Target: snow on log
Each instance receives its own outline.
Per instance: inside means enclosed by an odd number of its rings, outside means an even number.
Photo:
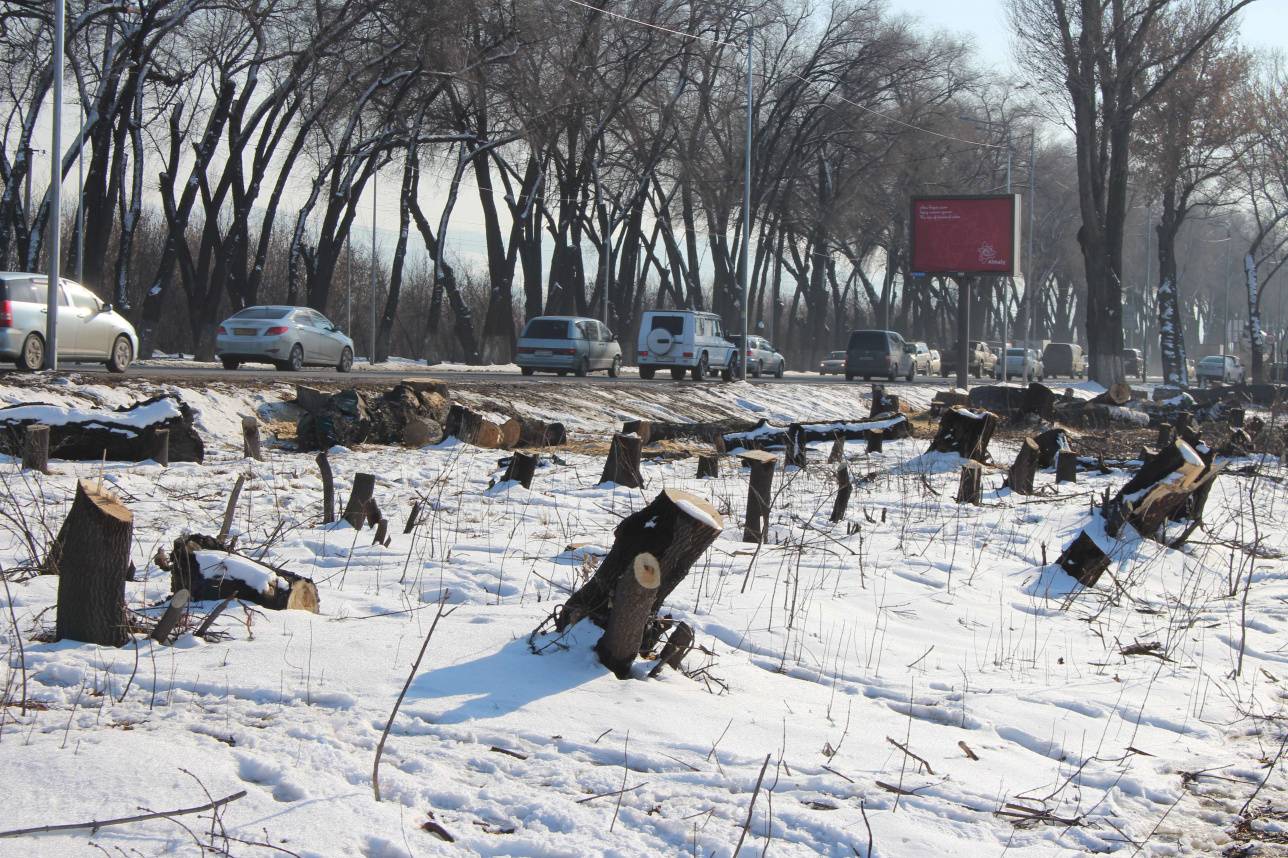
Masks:
[[[203,461],[204,444],[194,428],[192,409],[175,394],[163,394],[114,410],[33,403],[0,407],[0,445],[11,455],[21,455],[27,426],[38,424],[49,426],[49,456],[66,460],[97,461],[102,459],[137,462],[152,458],[155,430],[169,430],[169,456],[172,461]]]
[[[590,579],[572,595],[557,612],[555,627],[560,633],[587,618],[607,631],[595,649],[603,662],[619,677],[629,676],[630,664],[638,654],[652,650],[664,630],[657,614],[663,603],[723,529],[723,518],[707,501],[693,494],[674,489],[664,489],[647,506],[622,520],[614,531],[614,543]]]
[[[732,450],[740,448],[749,450],[786,447],[790,433],[794,430],[803,443],[831,441],[839,436],[846,440],[863,440],[872,430],[881,430],[886,439],[896,439],[908,437],[912,432],[904,414],[873,420],[851,421],[842,420],[793,423],[788,427],[774,426],[763,419],[751,430],[725,433],[721,437],[726,449]]]
[[[124,598],[124,585],[131,572],[130,555],[133,526],[133,514],[113,495],[87,480],[79,480],[71,507],[46,559],[45,572],[59,574],[56,621],[57,640],[69,639],[111,647],[122,646],[129,638],[129,628]]]
[[[942,414],[938,430],[929,448],[929,452],[957,453],[960,457],[986,463],[989,457],[987,448],[998,421],[997,415],[989,411],[980,411],[954,406]]]
[[[296,609],[317,613],[319,601],[317,588],[311,580],[288,571],[230,552],[217,538],[196,534],[174,540],[170,563],[172,593],[187,589],[193,601],[221,600],[232,597],[273,610]]]

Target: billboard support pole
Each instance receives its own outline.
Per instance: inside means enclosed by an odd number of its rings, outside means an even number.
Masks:
[[[970,277],[966,275],[959,275],[953,278],[957,281],[959,302],[958,313],[958,359],[956,383],[958,387],[964,390],[968,388],[969,367],[970,295]]]

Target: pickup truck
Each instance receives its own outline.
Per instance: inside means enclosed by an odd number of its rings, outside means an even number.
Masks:
[[[968,372],[976,378],[992,375],[997,363],[997,356],[984,341],[970,341],[968,351],[969,359]],[[941,361],[940,371],[943,377],[949,377],[956,374],[958,362],[958,349],[956,344],[949,349],[940,351]]]

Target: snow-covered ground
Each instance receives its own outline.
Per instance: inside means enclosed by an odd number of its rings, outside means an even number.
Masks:
[[[1260,782],[1245,830],[1270,855],[1285,832],[1286,776],[1268,765],[1282,749],[1288,664],[1287,470],[1262,462],[1260,476],[1222,475],[1209,506],[1210,530],[1181,551],[1133,539],[1118,546],[1115,565],[1094,590],[1082,591],[1051,563],[1081,526],[1092,501],[1128,475],[1084,475],[1072,486],[1040,474],[1038,496],[1015,497],[990,473],[983,507],[956,505],[957,457],[924,454],[924,440],[889,441],[877,456],[848,445],[856,486],[847,522],[829,524],[834,473],[817,450],[808,469],[777,474],[770,542],[757,551],[740,541],[747,478],[727,459],[717,480],[695,480],[693,459],[645,463],[645,490],[596,485],[603,461],[571,452],[538,471],[532,490],[494,485],[498,454],[450,442],[432,448],[337,450],[330,455],[342,499],[355,471],[377,474],[376,498],[392,522],[393,544],[373,547],[371,531],[319,524],[321,485],[313,457],[274,449],[264,463],[239,458],[238,414],[276,407],[274,391],[183,390],[209,443],[206,464],[55,463],[56,475],[36,478],[0,462],[0,560],[7,571],[30,563],[62,521],[78,476],[103,477],[135,514],[131,608],[158,615],[170,582],[151,558],[183,532],[216,533],[236,476],[249,475],[233,527],[242,551],[317,581],[321,614],[230,609],[216,621],[217,643],[185,635],[168,648],[144,639],[117,650],[34,638],[52,626],[57,579],[10,574],[0,628],[5,706],[0,707],[1,830],[185,808],[246,789],[219,814],[0,840],[4,855],[165,854],[201,854],[203,844],[236,855],[731,855],[768,758],[740,854],[915,856],[938,855],[1221,854]],[[724,533],[667,603],[696,630],[702,651],[687,657],[689,672],[619,681],[599,665],[592,650],[600,630],[588,625],[535,655],[528,638],[613,540],[613,526],[668,486],[706,496],[724,515]],[[819,390],[711,385],[703,396],[742,398],[766,414],[853,416],[858,402],[818,403]],[[371,794],[374,749],[442,598],[455,609],[441,619],[384,746],[379,804]],[[65,402],[137,400],[129,387],[68,389]],[[409,536],[401,527],[415,499],[432,510]],[[1156,656],[1122,656],[1122,647],[1156,641]],[[449,844],[421,827],[430,818],[456,841]],[[1009,463],[1015,448],[994,441],[995,458]],[[4,387],[0,399],[18,401],[23,389]]]

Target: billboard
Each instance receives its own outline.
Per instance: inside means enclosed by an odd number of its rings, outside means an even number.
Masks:
[[[910,270],[917,272],[935,274],[987,274],[1007,276],[1020,274],[1020,195],[960,195],[956,196],[920,196],[912,198],[910,224],[911,247]]]

